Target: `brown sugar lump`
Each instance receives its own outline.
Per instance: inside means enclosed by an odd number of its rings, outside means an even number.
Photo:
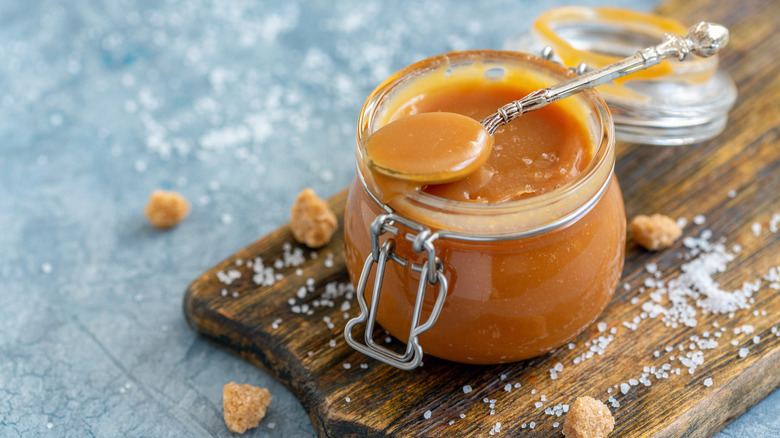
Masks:
[[[603,438],[608,436],[614,429],[614,419],[608,407],[600,401],[587,396],[582,397],[578,397],[571,406],[566,416],[562,431],[567,438]]]
[[[152,192],[144,212],[150,223],[154,226],[161,229],[169,228],[178,224],[188,215],[190,208],[188,201],[181,195],[177,192],[158,190]]]
[[[266,410],[270,404],[271,400],[271,394],[266,388],[260,388],[247,384],[243,384],[239,385],[234,382],[230,382],[223,387],[223,398],[224,420],[230,431],[234,433],[244,433],[246,430],[257,427],[266,414]]]
[[[330,240],[337,227],[337,220],[334,213],[326,202],[317,196],[312,189],[306,188],[298,195],[295,203],[291,211],[291,219],[290,226],[295,239],[299,242],[303,243],[312,248],[318,248],[327,244]]]
[[[669,247],[682,234],[682,229],[674,220],[667,216],[659,214],[654,214],[651,216],[639,215],[633,218],[629,227],[634,240],[640,245],[648,250],[655,251]]]

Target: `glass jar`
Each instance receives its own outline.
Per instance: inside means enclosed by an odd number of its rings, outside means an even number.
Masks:
[[[365,145],[370,135],[386,123],[397,108],[412,105],[424,92],[425,83],[440,83],[461,74],[487,81],[518,80],[520,74],[536,74],[550,85],[572,77],[566,68],[532,55],[495,51],[467,51],[450,53],[423,60],[392,75],[369,96],[359,115],[356,153],[357,175],[350,187],[345,218],[346,261],[351,280],[355,283],[362,315],[348,322],[344,335],[350,345],[375,358],[406,370],[420,365],[423,350],[433,356],[462,363],[485,364],[506,363],[537,356],[568,342],[600,316],[617,286],[623,266],[625,239],[625,214],[621,192],[613,174],[615,158],[614,127],[604,101],[592,90],[566,99],[577,108],[577,120],[585,126],[594,149],[591,160],[580,174],[559,188],[537,196],[516,201],[491,204],[451,201],[420,191],[388,193],[387,186],[365,164]],[[375,321],[408,346],[404,352],[395,352],[374,342]],[[367,323],[362,341],[353,332],[362,321]]]

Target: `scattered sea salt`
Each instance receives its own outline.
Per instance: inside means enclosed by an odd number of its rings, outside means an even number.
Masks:
[[[749,349],[747,348],[740,348],[738,355],[741,358],[743,358],[747,356],[749,352]]]
[[[780,213],[774,213],[770,219],[769,224],[769,228],[770,232],[775,233],[777,233],[780,227]]]
[[[713,385],[713,381],[712,378],[706,378],[703,382],[704,386],[706,387],[710,387]]]
[[[426,420],[431,418],[432,412],[429,410],[427,410],[423,415],[423,416]]]
[[[134,165],[134,169],[139,173],[142,173],[146,171],[148,167],[148,165],[145,161],[141,160],[137,160]]]
[[[703,215],[696,215],[693,220],[694,224],[699,225],[703,224],[706,220],[705,216]]]

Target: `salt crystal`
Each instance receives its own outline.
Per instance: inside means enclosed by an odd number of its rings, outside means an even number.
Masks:
[[[770,219],[769,226],[769,231],[773,233],[777,233],[780,227],[780,213],[774,213]]]
[[[625,383],[621,383],[620,386],[620,390],[623,395],[627,394],[630,389],[630,388],[629,384]]]
[[[694,217],[693,221],[696,225],[700,225],[704,223],[706,220],[705,216],[703,215],[698,215]]]
[[[542,402],[535,402],[535,404],[534,404],[536,408],[540,408],[544,405],[543,404]]]
[[[727,194],[728,198],[732,199],[736,197],[737,195],[737,194],[736,190],[730,190]]]
[[[760,223],[758,222],[754,222],[751,226],[751,230],[754,236],[757,237],[760,235],[762,227]]]
[[[599,332],[603,332],[607,330],[608,327],[606,322],[600,322],[597,324],[597,328]]]
[[[429,410],[427,410],[423,415],[426,420],[431,418],[432,412]]]
[[[713,385],[713,381],[712,378],[706,378],[703,382],[704,386],[706,387],[710,387]]]
[[[504,391],[509,392],[511,391],[512,387],[512,385],[508,383],[504,386]]]
[[[345,400],[348,404],[351,400],[350,397],[346,397]]]
[[[464,385],[462,389],[464,394],[467,394],[471,392],[472,390],[472,389],[470,385]]]
[[[754,336],[752,339],[752,340],[754,344],[758,344],[760,341],[760,337],[758,336]]]
[[[351,364],[349,363],[344,363],[343,366],[344,369],[349,369],[351,368]]]
[[[739,357],[742,358],[746,357],[748,355],[749,351],[749,349],[747,348],[741,348],[738,353]]]

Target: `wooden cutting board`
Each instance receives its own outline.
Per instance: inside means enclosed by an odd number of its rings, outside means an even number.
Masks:
[[[649,297],[639,291],[648,274],[646,263],[657,263],[666,281],[679,275],[685,249],[680,242],[659,254],[644,252],[629,238],[623,279],[631,288],[620,287],[599,321],[607,325],[603,333],[596,324],[573,341],[574,345],[528,361],[500,366],[467,366],[426,357],[424,366],[412,372],[401,371],[367,358],[349,348],[343,340],[344,315],[356,316],[358,307],[344,296],[346,283],[341,227],[329,245],[315,252],[295,244],[287,225],[245,248],[197,278],[184,295],[184,312],[191,327],[210,341],[264,369],[285,384],[302,401],[319,436],[485,436],[500,421],[498,436],[559,436],[564,417],[546,414],[544,409],[573,402],[577,396],[589,395],[606,402],[611,395],[621,406],[611,409],[616,419],[615,436],[709,436],[722,428],[780,385],[780,339],[772,330],[780,324],[780,293],[763,280],[751,308],[728,315],[699,316],[698,327],[669,329],[658,319],[641,319],[635,331],[625,326],[641,314],[641,306]],[[620,144],[617,168],[629,215],[658,212],[689,219],[684,236],[698,235],[705,228],[728,246],[742,245],[727,271],[714,277],[725,290],[735,290],[745,282],[759,279],[780,263],[780,234],[768,231],[771,214],[780,212],[780,91],[780,38],[775,21],[780,14],[778,1],[722,2],[677,0],[661,5],[659,12],[690,23],[702,20],[721,22],[731,28],[732,42],[721,58],[721,64],[737,83],[740,95],[725,132],[710,142],[677,148],[650,147]],[[719,346],[704,350],[704,360],[691,375],[678,357],[689,351],[690,336],[703,336],[706,330]],[[601,355],[578,361],[601,336],[608,337],[614,327],[617,333]],[[669,378],[648,377],[652,385],[631,385],[650,367],[660,368],[670,363]],[[255,268],[248,265],[258,257],[262,258],[266,278],[275,278],[272,286],[258,286],[253,279]],[[342,222],[346,191],[329,200]],[[549,372],[558,362],[564,367],[554,380]],[[297,314],[289,301],[310,307]],[[698,214],[707,218],[704,224],[689,223]],[[743,325],[751,325],[754,333],[740,333]],[[741,348],[749,349],[744,359],[738,353]],[[756,236],[754,223],[762,225]]]

